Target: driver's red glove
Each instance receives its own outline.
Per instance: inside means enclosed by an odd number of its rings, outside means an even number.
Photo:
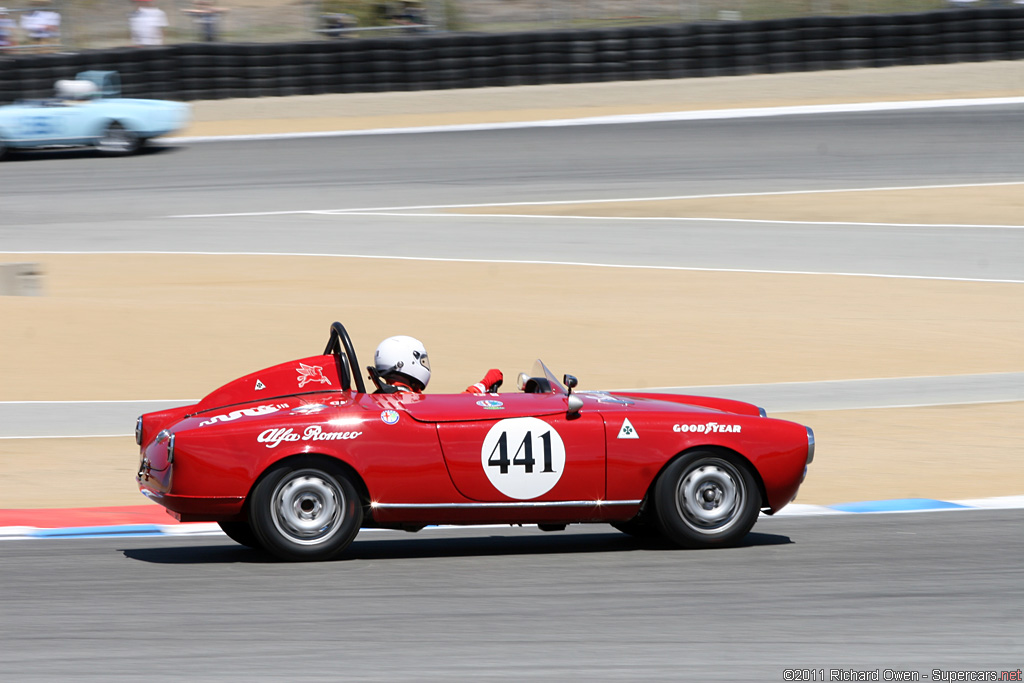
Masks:
[[[489,388],[496,383],[500,383],[503,379],[503,373],[498,369],[490,369],[481,381],[468,387],[464,393],[483,394],[488,393]]]

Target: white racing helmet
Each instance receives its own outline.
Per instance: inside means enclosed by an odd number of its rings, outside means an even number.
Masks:
[[[378,372],[385,378],[396,376],[407,381],[412,380],[412,386],[420,385],[419,390],[424,390],[429,382],[431,372],[427,353],[423,344],[417,339],[407,336],[393,336],[382,341],[377,348],[375,354],[375,366]]]

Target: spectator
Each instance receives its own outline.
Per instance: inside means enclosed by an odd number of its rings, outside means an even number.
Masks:
[[[5,52],[10,48],[15,47],[17,43],[15,34],[16,24],[9,14],[6,8],[0,6],[0,53]]]
[[[183,12],[189,14],[199,29],[202,40],[206,42],[214,42],[218,40],[219,26],[223,14],[229,11],[225,8],[217,7],[212,4],[211,0],[195,0],[194,7]]]
[[[387,2],[378,2],[373,5],[373,25],[388,25],[391,21],[393,13]]]
[[[404,16],[407,23],[414,25],[425,26],[427,22],[426,10],[419,0],[412,0],[404,2]]]
[[[391,19],[395,25],[408,27],[405,31],[411,33],[426,31],[424,27],[427,24],[426,13],[420,2],[410,0],[402,3],[399,11],[392,15]]]
[[[351,30],[358,27],[358,21],[356,17],[347,13],[329,13],[321,15],[322,31],[328,38],[340,38],[351,33]]]
[[[33,4],[36,9],[31,10],[23,14],[20,22],[22,30],[26,33],[29,43],[35,46],[36,51],[44,52],[51,51],[53,46],[59,44],[61,17],[59,13],[49,8],[48,0],[34,0]]]
[[[164,30],[168,25],[166,14],[152,3],[152,0],[135,0],[137,9],[130,15],[129,24],[132,44],[136,46],[149,46],[162,45],[164,41]]]

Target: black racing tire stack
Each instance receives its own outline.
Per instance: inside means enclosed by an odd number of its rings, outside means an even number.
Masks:
[[[45,55],[22,53],[0,55],[0,102],[52,96],[54,81],[87,69],[120,71],[124,96],[192,100],[361,92],[375,92],[718,76],[1017,59],[1024,58],[1024,5],[885,15],[806,17],[755,21],[715,22],[505,33],[421,33],[284,43],[201,43],[141,48],[120,48]]]

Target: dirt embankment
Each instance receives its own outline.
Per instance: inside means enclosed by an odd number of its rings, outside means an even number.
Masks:
[[[570,84],[413,92],[368,93],[211,101],[193,103],[194,122],[182,136],[257,134],[528,121],[658,112],[867,102],[1024,96],[1024,61],[996,62],[803,73],[628,82]]]

